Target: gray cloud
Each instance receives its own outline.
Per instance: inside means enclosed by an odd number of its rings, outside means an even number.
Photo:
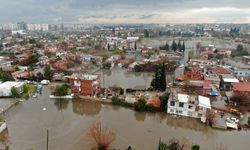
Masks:
[[[191,23],[195,22],[199,23],[208,22],[243,22],[241,23],[250,22],[250,0],[135,0],[62,0],[7,0],[9,1],[0,0],[0,14],[1,12],[0,22],[12,22],[23,21],[35,23],[182,23]]]

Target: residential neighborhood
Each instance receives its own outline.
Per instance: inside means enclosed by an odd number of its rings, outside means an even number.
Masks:
[[[7,150],[78,150],[83,149],[90,150],[113,150],[117,149],[132,150],[224,150],[249,149],[250,109],[250,24],[244,23],[219,23],[215,22],[207,23],[180,23],[161,23],[156,22],[148,23],[118,23],[126,18],[135,17],[133,14],[126,16],[113,16],[102,20],[106,23],[87,23],[67,22],[63,21],[68,16],[51,19],[55,20],[62,20],[51,23],[27,20],[9,23],[0,22],[0,149]],[[69,11],[59,4],[55,10],[44,9],[54,15],[60,10]],[[141,14],[140,18],[152,18],[158,15],[156,10],[154,15]],[[204,9],[190,11],[201,13],[208,10],[204,6]],[[78,21],[91,21],[91,17],[83,19],[78,17]],[[117,22],[111,23],[119,17],[123,18]],[[96,22],[100,15],[93,15]],[[96,9],[93,3],[91,9]],[[75,3],[71,7],[78,7]],[[173,4],[169,2],[161,2],[168,4]],[[137,1],[133,7],[137,5]]]

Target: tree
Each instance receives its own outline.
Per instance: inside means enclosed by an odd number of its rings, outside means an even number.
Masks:
[[[58,85],[53,93],[55,96],[63,96],[68,95],[69,87],[70,86],[66,84],[62,84],[64,85],[59,86]]]
[[[90,127],[87,133],[87,135],[88,141],[91,147],[91,149],[102,150],[107,150],[111,145],[114,141],[115,139],[115,135],[112,131],[105,127],[103,127],[101,122],[100,121],[96,121],[98,122],[93,123]]]
[[[13,86],[11,89],[11,93],[12,97],[16,98],[20,96],[18,92],[16,87]]]
[[[163,63],[161,68],[160,81],[159,89],[162,91],[165,91],[166,89],[166,75],[165,68],[165,64]]]
[[[171,50],[176,51],[177,49],[178,48],[176,43],[174,39],[171,46]]]
[[[165,50],[168,51],[169,51],[170,47],[169,49],[169,44],[167,42],[165,45]]]
[[[185,42],[183,40],[182,49],[181,50],[185,51]]]
[[[50,65],[46,64],[48,65],[45,65],[44,70],[44,78],[46,79],[50,79],[51,77],[51,73],[52,73]]]
[[[147,38],[149,37],[149,33],[147,29],[145,29],[144,32],[144,37]]]
[[[179,51],[183,50],[182,49],[182,46],[180,41],[179,39],[177,46]]]
[[[109,42],[107,46],[108,50],[109,52],[110,50],[110,46]]]
[[[169,93],[165,93],[160,96],[161,105],[161,109],[164,110],[167,108],[168,101],[169,97]]]
[[[154,89],[155,90],[165,91],[166,89],[166,76],[165,69],[165,65],[164,63],[161,67],[157,66],[156,66],[155,70],[155,74],[154,77],[151,82],[151,85]]]
[[[216,116],[216,115],[213,110],[209,110],[209,108],[206,113],[206,122],[210,125],[212,126],[214,124],[214,120]]]
[[[31,44],[35,44],[36,42],[36,40],[34,39],[30,39],[29,42]]]
[[[160,83],[159,76],[160,78],[159,74],[159,70],[157,65],[155,69],[155,73],[154,77],[151,82],[151,87],[152,87],[156,90],[160,89],[159,88],[159,81]]]
[[[40,72],[38,72],[36,76],[39,82],[40,81],[44,79],[44,78],[43,74]]]
[[[244,49],[243,45],[239,44],[238,43],[236,50],[238,52],[242,52]]]

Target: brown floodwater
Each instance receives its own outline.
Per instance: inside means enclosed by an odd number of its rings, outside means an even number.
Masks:
[[[37,98],[32,98],[26,101],[21,102],[9,110],[5,115],[7,123],[10,145],[10,150],[25,150],[32,148],[35,150],[46,150],[46,130],[49,129],[49,150],[88,150],[89,146],[86,135],[89,126],[94,122],[98,120],[102,122],[102,124],[111,129],[117,135],[112,147],[123,150],[130,145],[136,150],[156,150],[159,139],[160,138],[165,141],[167,141],[174,137],[179,138],[185,137],[192,143],[197,143],[201,145],[201,150],[212,150],[218,145],[227,145],[230,150],[234,150],[238,149],[243,150],[249,150],[250,144],[250,131],[224,131],[212,129],[202,124],[197,120],[186,118],[175,118],[164,113],[154,113],[136,112],[130,109],[83,100],[53,100],[49,99],[49,88],[44,88],[43,94]],[[46,111],[42,109],[46,107]]]

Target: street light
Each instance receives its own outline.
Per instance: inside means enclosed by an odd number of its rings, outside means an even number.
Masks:
[[[49,131],[47,127],[46,136],[46,150],[49,150]],[[46,111],[48,109],[45,107],[41,110]]]

